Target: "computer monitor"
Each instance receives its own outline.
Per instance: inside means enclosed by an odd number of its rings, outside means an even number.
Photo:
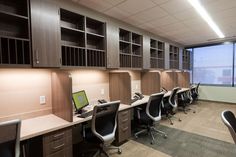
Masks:
[[[72,98],[76,109],[76,112],[81,113],[83,108],[88,105],[89,105],[89,104],[86,94],[84,90],[80,91],[79,91],[72,94]]]

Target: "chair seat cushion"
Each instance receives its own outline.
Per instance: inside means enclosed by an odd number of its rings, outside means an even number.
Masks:
[[[86,128],[85,131],[85,140],[90,143],[99,144],[103,142],[99,139],[99,138],[94,135],[91,129],[92,128]]]

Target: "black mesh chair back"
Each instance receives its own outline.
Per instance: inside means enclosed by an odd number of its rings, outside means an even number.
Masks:
[[[94,107],[92,121],[92,130],[93,134],[97,137],[103,142],[109,144],[113,141],[115,137],[115,133],[117,125],[117,116],[120,103],[120,101],[112,101],[114,102],[103,103],[105,104],[100,104]]]
[[[162,103],[164,102],[162,102],[164,95],[164,93],[155,93],[157,94],[152,94],[149,99],[148,103],[146,107],[146,114],[154,121],[159,121],[161,118],[161,111]]]
[[[0,157],[19,157],[20,155],[20,133],[21,121],[19,120],[11,120],[13,121],[9,121],[0,123]]]
[[[171,92],[169,99],[169,101],[170,105],[174,108],[177,108],[177,93],[180,88],[179,87],[175,87],[177,88],[174,88]]]
[[[222,120],[223,122],[227,127],[230,132],[231,135],[233,139],[235,144],[236,144],[236,119],[234,114],[230,111],[226,111],[228,110],[224,111],[223,111],[221,115]]]

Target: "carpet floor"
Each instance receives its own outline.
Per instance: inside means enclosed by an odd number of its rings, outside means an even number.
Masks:
[[[138,139],[133,138],[136,141],[143,144],[169,155],[173,157],[236,157],[236,145],[223,141],[191,133],[176,129],[167,127],[162,125],[160,125],[157,129],[161,130],[167,133],[168,137],[167,139],[164,138],[157,134],[155,137],[156,137],[156,141],[157,142],[152,145],[150,144],[151,140],[151,138],[149,135],[145,134],[140,135]]]

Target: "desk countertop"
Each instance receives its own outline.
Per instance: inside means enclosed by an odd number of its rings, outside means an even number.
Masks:
[[[68,127],[78,124],[88,121],[92,119],[92,116],[85,118],[80,118],[76,116],[73,117],[73,122],[69,122],[62,119],[53,114],[49,114],[49,115],[42,116],[24,120],[22,120],[21,131],[20,139],[21,141],[35,137],[41,135],[54,131]],[[149,98],[149,96],[144,96],[144,98],[135,102],[130,105],[122,104],[120,105],[119,110],[120,111],[132,108],[134,107],[148,102]],[[187,88],[182,88],[182,89],[178,91],[178,93],[190,90]],[[165,94],[164,98],[165,97],[169,96],[171,92],[169,91]]]

